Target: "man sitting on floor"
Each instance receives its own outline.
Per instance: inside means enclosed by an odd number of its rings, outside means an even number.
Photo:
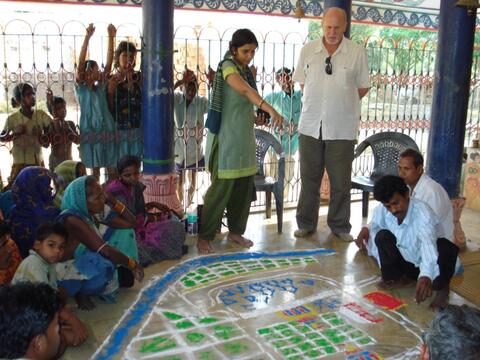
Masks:
[[[367,248],[369,255],[374,256],[381,267],[382,281],[379,286],[386,289],[391,289],[405,286],[412,280],[417,280],[415,300],[419,304],[432,294],[432,290],[436,290],[436,296],[430,306],[434,308],[443,308],[448,304],[449,282],[455,271],[455,266],[459,248],[445,238],[439,238],[437,231],[439,220],[429,206],[423,202],[409,197],[409,190],[403,179],[397,176],[384,176],[374,185],[374,198],[382,204],[375,208],[369,227],[363,227],[355,241],[360,248]]]

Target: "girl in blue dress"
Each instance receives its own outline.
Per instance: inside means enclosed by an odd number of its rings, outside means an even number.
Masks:
[[[96,61],[90,60],[86,60],[86,55],[89,41],[95,30],[93,23],[86,28],[86,33],[79,57],[75,88],[78,101],[80,105],[80,156],[86,167],[93,170],[93,174],[98,180],[100,176],[100,167],[106,167],[109,179],[114,179],[116,173],[115,168],[117,160],[114,141],[115,135],[115,127],[112,116],[108,108],[107,95],[107,78],[111,70],[113,59],[113,52],[114,40],[116,33],[116,29],[111,23],[108,27],[108,49],[106,65],[102,73]]]

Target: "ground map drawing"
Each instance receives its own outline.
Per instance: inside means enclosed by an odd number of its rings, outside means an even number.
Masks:
[[[378,291],[363,291],[379,280],[376,276],[359,280],[347,278],[334,265],[335,251],[326,249],[273,253],[233,253],[196,258],[179,264],[162,276],[155,277],[140,293],[135,302],[91,359],[165,359],[172,360],[195,359],[209,360],[220,359],[346,359],[350,360],[397,359],[418,358],[421,328],[397,311],[406,305],[402,300]]]

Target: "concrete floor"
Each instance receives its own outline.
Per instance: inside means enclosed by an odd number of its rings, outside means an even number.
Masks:
[[[276,234],[276,217],[265,219],[263,214],[254,214],[250,216],[246,236],[253,240],[256,245],[249,251],[266,251],[270,252],[325,248],[336,250],[336,254],[332,256],[318,257],[318,262],[306,272],[295,273],[297,277],[309,276],[319,281],[316,275],[324,276],[340,285],[336,290],[344,302],[354,300],[361,303],[363,294],[378,290],[375,285],[379,271],[374,261],[358,250],[355,244],[342,242],[330,235],[326,223],[326,206],[322,206],[318,233],[306,239],[297,239],[292,235],[296,227],[294,211],[285,211],[283,234]],[[387,314],[377,309],[371,310],[385,317],[384,322],[375,328],[367,327],[369,334],[376,338],[377,342],[376,346],[371,348],[383,356],[388,357],[418,344],[418,335],[434,315],[428,308],[429,301],[419,305],[413,302],[414,288],[407,288],[388,292],[394,296],[408,303],[394,313],[395,320],[391,312]],[[145,281],[131,289],[122,289],[117,304],[106,304],[96,299],[97,308],[90,312],[79,311],[78,315],[86,324],[90,332],[90,339],[80,347],[69,349],[64,357],[66,359],[87,359],[92,357],[106,339],[110,344],[113,339],[107,339],[116,325],[128,321],[128,317],[121,319],[127,309],[138,299],[140,290],[153,279],[166,273],[171,267],[180,263],[180,261],[167,261],[145,268]],[[178,299],[171,295],[163,300],[163,307],[194,313],[198,311],[209,314],[214,312],[225,315],[226,311],[211,307],[202,296],[198,297],[192,292],[191,298],[187,295]],[[462,224],[468,239],[467,251],[478,250],[480,246],[480,231],[479,213],[466,209],[462,216]],[[356,235],[366,220],[361,218],[361,202],[352,202],[352,234]],[[213,244],[219,253],[244,252],[244,250],[218,236]],[[243,358],[285,358],[268,345],[252,344],[260,347],[262,355],[243,355]],[[243,326],[246,332],[255,331],[261,326],[270,322],[262,317],[248,320]],[[126,355],[125,345],[113,356],[109,355],[101,358],[138,358],[131,352]],[[190,253],[181,260],[185,261],[197,257],[194,238],[189,238]],[[195,355],[172,357],[152,354],[146,358],[166,359],[201,358],[199,354]],[[464,299],[452,292],[449,302],[457,304],[469,303]],[[345,352],[339,352],[325,358],[346,358]],[[205,294],[216,291],[215,287],[206,288],[201,294]],[[194,309],[190,309],[181,302],[189,300]],[[127,335],[128,341],[136,334],[137,328]],[[270,277],[282,276],[282,271],[269,274]],[[174,285],[168,291],[178,292],[178,286]],[[330,289],[330,285],[325,282],[323,290]],[[295,300],[300,298],[305,294],[295,294]],[[404,358],[414,358],[416,354],[412,353]],[[370,205],[371,211],[376,204],[373,200]],[[226,353],[222,358],[234,358]],[[255,279],[259,276],[255,274],[249,277]],[[410,329],[405,332],[405,322]],[[399,323],[404,324],[402,329]],[[307,357],[304,353],[301,358]]]

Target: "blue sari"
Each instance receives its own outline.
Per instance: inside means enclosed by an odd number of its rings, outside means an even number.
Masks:
[[[28,256],[35,240],[35,233],[38,226],[46,222],[54,222],[60,211],[54,204],[55,194],[51,186],[53,175],[48,169],[36,166],[32,166],[23,169],[15,180],[12,187],[12,197],[14,204],[11,210],[10,221],[12,238],[16,243],[23,259]]]
[[[97,295],[102,295],[104,299],[111,301],[115,301],[118,286],[117,275],[115,271],[115,265],[98,253],[87,248],[84,244],[80,243],[77,247],[74,254],[76,267],[82,274],[90,279],[94,276],[100,279],[105,279],[106,283],[101,294],[97,292]],[[72,181],[67,187],[63,196],[61,206],[62,212],[59,217],[59,221],[64,222],[67,217],[74,216],[79,218],[84,221],[101,237],[103,236],[98,229],[92,216],[89,212],[87,205],[86,182],[89,176],[83,176]],[[128,237],[119,242],[118,236],[110,236],[110,238],[102,237],[111,246],[116,248],[129,257],[138,258],[138,254],[135,237]],[[62,285],[66,287],[69,292],[77,291],[78,284],[72,279],[67,282],[68,279],[63,278]],[[110,265],[107,270],[105,266],[106,261]],[[87,287],[87,284],[82,284],[82,288]],[[101,277],[99,276],[104,273],[107,275]],[[95,289],[101,289],[98,285]]]

